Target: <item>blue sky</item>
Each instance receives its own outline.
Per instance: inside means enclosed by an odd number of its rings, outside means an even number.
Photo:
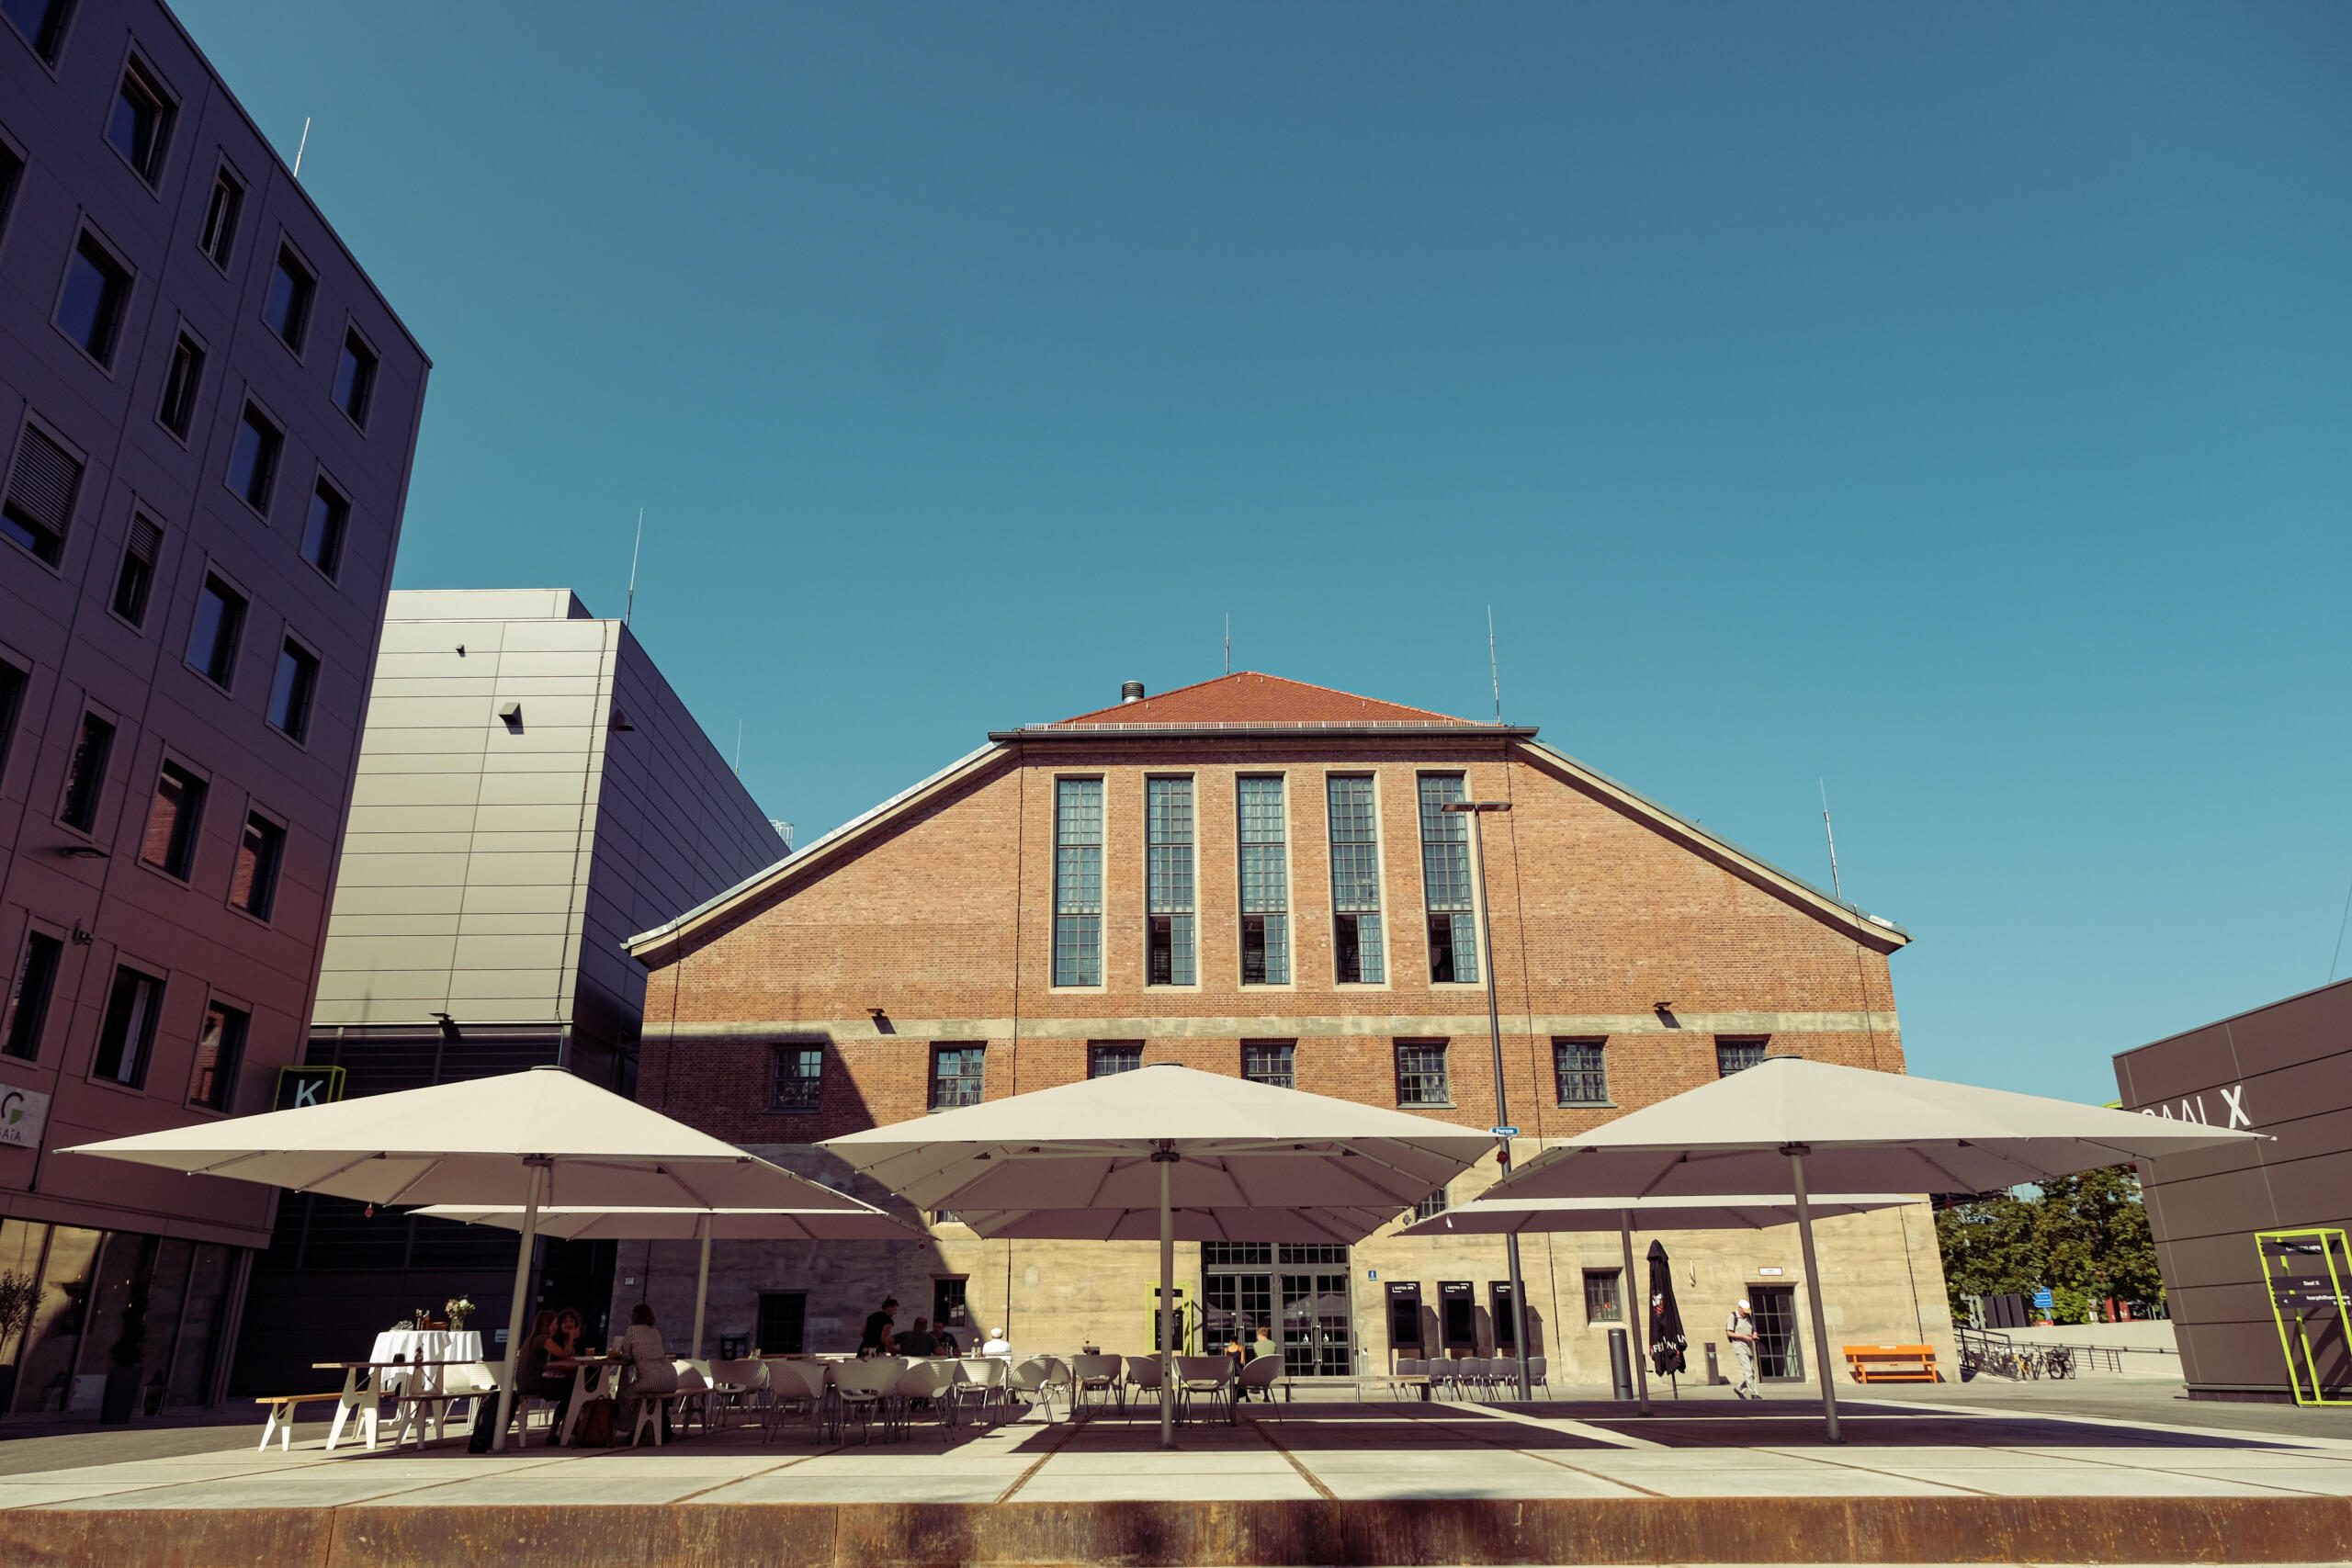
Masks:
[[[687,699],[772,813],[820,832],[1006,728],[1215,675],[1230,612],[1237,664],[1471,716],[1489,711],[1485,612],[1495,608],[1508,716],[1771,860],[1826,879],[1816,780],[1827,779],[1849,894],[1917,934],[1894,969],[1916,1071],[2108,1100],[2111,1052],[2324,981],[2352,871],[2344,699],[2352,452],[2352,7],[1986,5],[374,6],[188,0],[183,18],[286,152],[313,116],[304,182],[436,360],[397,579],[401,587],[560,585],[617,614],[638,505],[648,511],[636,629]]]

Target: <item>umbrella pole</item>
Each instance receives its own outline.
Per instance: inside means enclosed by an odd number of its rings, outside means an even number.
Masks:
[[[1810,1318],[1814,1335],[1818,1379],[1823,1396],[1826,1438],[1830,1443],[1841,1443],[1836,1392],[1833,1382],[1825,1318],[1804,1167],[1803,1145],[1792,1145],[1785,1151],[1790,1158],[1803,1263],[1805,1272]]]
[[[1172,1303],[1174,1242],[1171,1201],[1173,1151],[1163,1149],[1153,1156],[1159,1168],[1159,1318],[1160,1325],[1160,1450],[1173,1450],[1173,1360],[1177,1317]]]
[[[690,1359],[702,1359],[711,1241],[709,1215],[706,1214],[699,1218],[697,1227],[700,1232],[700,1250],[695,1306]]]
[[[492,1452],[503,1450],[515,1395],[516,1367],[532,1279],[537,1217],[543,1196],[549,1163],[545,1156],[526,1156],[532,1176],[521,1230],[506,1344],[497,1404],[497,1426],[492,1440]]]
[[[1630,1306],[1631,1287],[1635,1278],[1634,1254],[1631,1243],[1630,1211],[1621,1210],[1621,1242],[1623,1249],[1623,1269],[1620,1302]],[[1636,1328],[1633,1357],[1637,1383],[1639,1414],[1645,1416],[1652,1414],[1646,1380],[1646,1353]],[[1630,1312],[1627,1315],[1630,1325],[1635,1321]]]

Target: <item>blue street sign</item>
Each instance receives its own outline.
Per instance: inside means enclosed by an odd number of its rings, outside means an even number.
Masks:
[[[1490,1133],[1494,1135],[1500,1137],[1514,1137],[1520,1135],[1520,1131],[1517,1127],[1498,1126],[1490,1128]]]
[[[2052,1289],[2047,1286],[2036,1290],[2031,1300],[2037,1309],[2047,1312],[2054,1309],[2054,1297]]]

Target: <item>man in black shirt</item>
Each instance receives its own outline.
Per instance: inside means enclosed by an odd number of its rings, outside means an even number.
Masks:
[[[929,1331],[927,1319],[919,1315],[907,1334],[894,1337],[893,1354],[917,1358],[927,1358],[933,1355],[937,1348],[935,1337]]]
[[[896,1298],[886,1298],[879,1309],[867,1315],[858,1350],[859,1355],[892,1353],[894,1310],[898,1304]]]

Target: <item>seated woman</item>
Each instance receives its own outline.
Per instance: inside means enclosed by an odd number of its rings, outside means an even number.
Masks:
[[[654,1311],[649,1303],[640,1302],[632,1308],[628,1334],[616,1348],[624,1363],[617,1410],[633,1432],[637,1419],[633,1401],[675,1393],[678,1386],[677,1371],[658,1331]],[[662,1438],[666,1442],[671,1438],[667,1406],[662,1410]]]
[[[530,1335],[526,1338],[516,1356],[516,1393],[555,1401],[548,1441],[550,1447],[559,1444],[575,1382],[571,1370],[550,1371],[548,1361],[568,1358],[572,1348],[559,1337],[559,1314],[551,1309],[541,1309],[536,1315]]]

